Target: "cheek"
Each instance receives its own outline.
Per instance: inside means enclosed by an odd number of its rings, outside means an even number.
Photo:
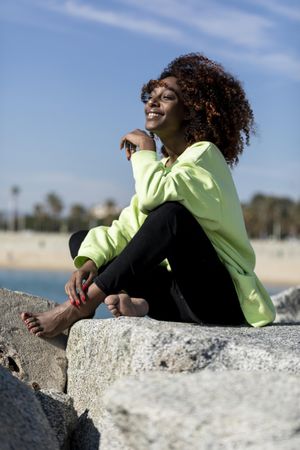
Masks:
[[[177,108],[172,111],[172,117],[175,122],[179,125],[181,125],[184,121],[186,116],[185,111],[181,108]]]
[[[186,113],[185,109],[183,105],[179,103],[180,104],[178,104],[172,108],[172,115],[177,117],[178,118],[176,119],[181,121],[185,119]]]

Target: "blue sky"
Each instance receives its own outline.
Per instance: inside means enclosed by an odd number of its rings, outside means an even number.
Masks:
[[[79,202],[88,207],[113,197],[120,206],[125,206],[134,192],[131,168],[119,146],[120,137],[128,131],[144,127],[143,106],[139,99],[141,85],[151,78],[156,77],[173,58],[182,54],[198,51],[221,63],[242,81],[255,113],[258,132],[233,173],[240,198],[246,202],[257,192],[300,199],[300,41],[299,37],[300,5],[298,1],[262,0],[148,0],[1,0],[0,5],[0,211],[10,209],[10,189],[13,184],[21,187],[20,203],[23,211],[30,211],[33,205],[44,200],[46,193],[54,191],[63,198],[66,208],[71,204]]]

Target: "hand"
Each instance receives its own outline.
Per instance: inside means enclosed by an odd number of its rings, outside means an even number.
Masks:
[[[156,145],[154,140],[149,134],[142,130],[137,129],[131,132],[130,132],[123,136],[120,142],[120,147],[121,151],[124,146],[125,146],[127,160],[131,160],[131,154],[136,151],[137,146],[142,150],[156,151]],[[130,146],[133,146],[134,150],[130,149]]]
[[[86,292],[93,281],[98,272],[95,263],[91,260],[87,260],[80,269],[74,271],[69,280],[65,286],[65,291],[69,298],[71,305],[79,307],[81,303],[85,304],[87,299]]]

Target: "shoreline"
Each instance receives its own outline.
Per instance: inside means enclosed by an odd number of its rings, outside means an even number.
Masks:
[[[52,273],[59,272],[71,273],[73,271],[77,269],[73,266],[69,269],[65,267],[60,268],[58,267],[45,267],[33,265],[32,266],[12,265],[9,266],[0,264],[0,271],[22,271],[27,272],[25,271],[31,272],[29,271],[38,272],[48,272]],[[267,278],[260,275],[255,271],[256,274],[264,286],[265,285],[271,285],[275,287],[279,287],[283,286],[293,287],[300,285],[299,279],[293,278],[287,278],[289,279],[281,278],[280,280],[273,278]]]
[[[0,270],[20,270],[47,271],[51,272],[60,271],[71,272],[75,270],[68,248],[69,233],[45,233],[23,232],[0,232]],[[256,263],[255,272],[262,283],[277,286],[294,286],[300,284],[300,240],[281,241],[269,240],[253,240],[251,243],[254,249],[256,256]]]

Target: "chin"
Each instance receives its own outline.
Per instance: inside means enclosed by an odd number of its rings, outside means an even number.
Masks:
[[[145,129],[150,132],[151,130],[151,132],[155,132],[155,127],[151,126],[151,124],[147,124],[146,122],[145,127]]]
[[[152,132],[158,135],[160,128],[161,127],[155,126],[156,125],[150,123],[146,123],[145,126],[145,128],[148,132]]]

